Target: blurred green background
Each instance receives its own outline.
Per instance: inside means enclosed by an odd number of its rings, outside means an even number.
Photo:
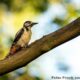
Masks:
[[[0,0],[0,60],[4,59],[8,53],[13,40],[16,33],[23,25],[23,23],[27,20],[33,21],[34,22],[38,22],[39,24],[33,27],[32,30],[32,37],[30,43],[40,38],[45,35],[50,33],[66,25],[72,21],[80,16],[80,0]],[[56,75],[60,72],[60,75],[66,74],[69,69],[70,69],[68,65],[67,60],[66,62],[64,55],[63,57],[59,54],[59,50],[63,51],[61,47],[60,48],[49,53],[52,53],[50,54],[45,54],[39,58],[32,62],[28,65],[23,68],[17,70],[5,75],[0,77],[0,80],[54,80],[50,78],[53,77],[51,76]],[[58,71],[55,71],[55,64],[56,66],[56,67]],[[64,50],[64,54],[67,56],[70,56],[66,54]],[[65,46],[66,50],[67,48],[69,46]],[[55,56],[54,53],[57,53]],[[69,52],[67,53],[71,53],[73,52]],[[75,49],[77,48],[76,46]],[[70,50],[72,49],[71,47]],[[74,72],[73,70],[72,72]],[[55,59],[52,59],[53,58]]]

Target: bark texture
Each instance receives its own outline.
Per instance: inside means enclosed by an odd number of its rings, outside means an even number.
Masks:
[[[18,52],[14,55],[1,61],[0,62],[0,76],[7,73],[22,67],[26,65],[30,62],[46,52],[58,46],[63,43],[72,39],[78,36],[79,34],[80,36],[80,16],[79,18],[72,22],[66,26],[50,34],[45,36],[38,40],[34,42],[30,45],[29,46],[28,48],[24,49],[22,49],[22,50]]]

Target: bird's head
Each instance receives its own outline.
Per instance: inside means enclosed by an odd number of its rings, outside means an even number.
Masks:
[[[25,21],[23,27],[27,28],[28,27],[32,27],[37,24],[39,24],[31,21]]]

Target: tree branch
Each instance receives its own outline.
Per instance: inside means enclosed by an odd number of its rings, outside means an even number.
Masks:
[[[18,53],[8,58],[3,60],[4,61],[0,61],[0,75],[2,75],[6,73],[10,72],[14,70],[24,66],[28,64],[30,62],[46,52],[52,49],[53,48],[54,48],[65,42],[74,38],[79,35],[80,35],[80,18],[77,19],[71,23],[64,27],[48,35],[47,35],[40,39],[34,42],[30,45],[29,46],[29,47],[18,52],[16,52]]]

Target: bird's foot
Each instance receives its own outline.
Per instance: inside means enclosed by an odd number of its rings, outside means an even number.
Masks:
[[[30,47],[27,45],[22,48],[24,49]]]

